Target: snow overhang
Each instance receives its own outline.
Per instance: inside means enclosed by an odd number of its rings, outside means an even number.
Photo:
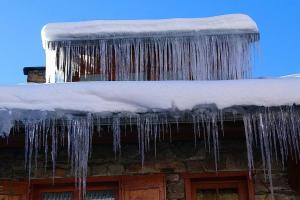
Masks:
[[[145,159],[145,152],[150,151],[150,142],[154,142],[154,148],[156,153],[156,144],[165,133],[172,135],[169,129],[170,122],[166,116],[159,117],[160,111],[171,114],[178,126],[178,120],[181,116],[176,114],[189,113],[192,117],[191,126],[193,127],[195,143],[200,139],[208,144],[208,151],[214,154],[216,171],[218,170],[219,148],[219,139],[220,131],[224,131],[224,111],[235,106],[233,111],[237,111],[242,105],[241,119],[243,121],[249,173],[254,169],[254,149],[258,147],[261,152],[263,161],[263,169],[268,172],[269,183],[273,184],[271,175],[273,152],[278,153],[279,162],[284,164],[290,155],[300,160],[299,148],[300,114],[299,110],[300,100],[300,78],[287,78],[285,79],[268,79],[225,81],[188,81],[126,82],[94,82],[9,86],[0,86],[0,137],[8,137],[13,127],[20,131],[24,131],[25,139],[25,162],[30,176],[32,165],[32,160],[37,160],[38,153],[43,146],[46,156],[51,149],[51,155],[58,155],[59,148],[49,148],[48,137],[51,141],[52,147],[68,145],[68,157],[71,161],[71,168],[83,172],[75,176],[79,189],[85,191],[85,187],[81,183],[86,181],[88,169],[88,160],[90,156],[94,132],[99,134],[106,121],[110,119],[109,129],[112,133],[113,152],[121,152],[121,137],[124,133],[122,121],[129,119],[129,124],[136,128],[142,165]],[[56,156],[51,156],[54,173],[55,171]],[[69,112],[78,110],[77,115]],[[244,105],[247,109],[243,109]]]
[[[264,79],[217,81],[128,81],[104,82],[90,82],[72,83],[50,84],[19,85],[15,86],[0,86],[0,109],[42,110],[47,111],[64,110],[79,111],[95,113],[108,112],[118,113],[119,112],[141,112],[175,110],[183,111],[190,110],[198,106],[214,104],[220,110],[234,106],[262,106],[266,107],[283,106],[300,105],[300,79],[296,78],[288,78],[284,79]]]
[[[138,38],[143,37],[166,36],[194,36],[199,34],[208,35],[231,34],[258,34],[258,29],[255,21],[248,16],[243,14],[230,14],[226,15],[203,18],[190,18],[150,20],[103,20],[79,22],[57,23],[51,23],[44,26],[41,34],[43,43],[45,49],[47,42],[59,41],[82,40],[113,39],[111,38]]]

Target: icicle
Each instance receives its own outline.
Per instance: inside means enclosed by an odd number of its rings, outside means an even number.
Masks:
[[[266,177],[269,181],[273,196],[272,170],[272,161],[275,157],[275,161],[281,162],[284,168],[288,157],[290,156],[296,161],[300,159],[300,114],[299,107],[293,106],[287,106],[266,108],[258,107],[229,108],[221,111],[211,105],[195,107],[192,111],[170,111],[139,113],[115,113],[103,114],[73,113],[63,112],[54,114],[50,112],[39,111],[33,112],[21,112],[12,111],[3,113],[10,116],[13,122],[15,120],[20,122],[24,125],[25,139],[25,165],[31,178],[32,162],[37,166],[38,151],[44,146],[45,160],[45,167],[47,164],[47,154],[51,152],[51,156],[53,171],[53,178],[55,175],[55,168],[58,155],[58,148],[63,147],[66,142],[70,164],[78,186],[83,198],[85,194],[86,184],[86,179],[88,171],[88,161],[92,148],[92,139],[95,128],[100,130],[102,125],[107,125],[108,130],[112,130],[113,136],[113,152],[121,152],[121,126],[124,124],[130,124],[130,129],[137,127],[138,143],[142,165],[145,160],[145,154],[152,149],[152,141],[154,144],[154,151],[156,155],[156,143],[164,138],[164,134],[171,134],[170,130],[171,124],[178,128],[178,123],[188,121],[194,129],[195,141],[204,137],[204,144],[209,152],[214,155],[216,170],[218,170],[219,152],[219,130],[224,128],[223,122],[226,118],[229,112],[236,120],[242,120],[244,124],[248,160],[249,174],[255,168],[254,163],[254,153],[255,149],[260,150],[263,164],[263,169]]]
[[[114,117],[113,120],[112,128],[113,132],[113,149],[115,154],[115,156],[117,152],[121,150],[121,133],[120,122],[120,118],[118,117]]]
[[[259,144],[265,177],[269,180],[272,199],[274,199],[274,194],[272,178],[272,161],[274,156],[276,161],[280,158],[283,168],[289,156],[295,159],[299,159],[300,154],[299,149],[299,144],[300,140],[299,135],[299,129],[300,125],[299,120],[299,110],[295,111],[293,107],[288,107],[270,108],[260,108],[253,112],[243,114],[243,119],[244,123],[246,140],[247,147],[248,161],[249,171],[254,170],[253,148],[257,146],[254,141],[258,140]],[[280,156],[277,154],[279,147]]]
[[[86,180],[88,169],[88,160],[90,156],[91,146],[92,142],[93,128],[93,118],[89,113],[86,117],[72,118],[68,121],[68,138],[70,139],[69,144],[69,158],[71,161],[72,168],[74,172],[75,178],[78,182],[77,182],[80,193],[80,196],[84,197],[86,189]]]
[[[256,46],[255,42],[259,39],[259,34],[235,34],[233,35],[198,35],[185,37],[181,36],[171,37],[157,37],[113,39],[84,41],[61,41],[49,42],[46,50],[47,68],[47,82],[62,81],[71,81],[76,76],[84,80],[89,75],[94,76],[93,80],[195,80],[219,80],[251,78],[251,63],[253,50]]]
[[[251,115],[247,114],[246,113],[243,117],[244,126],[245,130],[246,143],[247,151],[248,164],[249,174],[251,178],[251,171],[254,170],[253,150],[252,147],[253,149],[253,128],[251,122]]]

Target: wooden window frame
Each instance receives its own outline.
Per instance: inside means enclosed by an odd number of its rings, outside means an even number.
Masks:
[[[50,188],[48,187],[40,188],[34,192],[34,198],[32,199],[41,199],[41,197],[42,193],[47,192],[54,192],[52,193],[59,192],[73,192],[74,194],[74,200],[79,200],[79,190],[77,189],[73,186],[71,186],[68,184],[67,186],[61,185],[56,185]],[[95,186],[89,186],[87,187],[87,191],[96,191],[107,190],[115,192],[116,198],[117,200],[119,197],[118,187],[110,186],[99,186],[93,185]]]
[[[28,186],[29,188],[28,182],[26,181],[20,180],[16,182],[17,181],[4,180],[0,180],[0,195],[7,196],[8,196],[8,199],[16,199],[12,197],[10,197],[10,195],[17,196],[23,200],[29,199]]]
[[[213,172],[211,173],[188,173],[182,174],[185,184],[185,196],[186,200],[195,200],[196,196],[195,195],[196,188],[210,189],[219,188],[237,188],[238,190],[239,196],[241,199],[254,200],[254,193],[253,180],[249,173],[249,172]]]
[[[125,195],[126,191],[133,189],[148,189],[155,188],[159,190],[160,198],[162,200],[166,200],[166,191],[165,174],[149,174],[147,175],[143,175],[121,176],[105,176],[93,177],[87,178],[87,191],[104,190],[111,190],[115,192],[117,200],[121,200],[125,199]],[[53,179],[35,179],[31,180],[30,186],[31,194],[31,199],[40,200],[42,192],[67,192],[69,191],[74,192],[74,200],[78,200],[79,192],[75,186],[74,178],[55,178],[53,183]]]
[[[74,178],[57,178],[55,179],[33,179],[30,185],[31,185],[32,197],[32,199],[41,199],[41,197],[42,193],[47,192],[73,192],[74,194],[74,200],[78,200],[79,198],[79,191],[77,187],[76,189]],[[119,199],[119,195],[121,194],[120,187],[120,177],[108,177],[104,176],[106,177],[95,177],[87,178],[87,191],[91,191],[108,190],[114,191],[116,195],[116,199]]]

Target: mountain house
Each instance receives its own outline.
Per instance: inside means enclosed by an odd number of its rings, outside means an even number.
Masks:
[[[46,55],[46,67],[27,67],[23,69],[29,83],[49,83],[0,87],[0,199],[7,200],[71,200],[75,199],[100,200],[247,200],[274,199],[278,200],[297,199],[300,189],[300,167],[298,163],[300,156],[300,82],[299,78],[263,79],[250,79],[253,60],[260,36],[256,23],[248,16],[239,14],[196,19],[134,20],[99,21],[47,24],[42,31],[42,40]]]

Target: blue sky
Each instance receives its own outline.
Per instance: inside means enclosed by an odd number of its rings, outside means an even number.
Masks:
[[[235,0],[184,0],[180,1],[172,0],[70,0],[53,0],[49,1],[39,0],[1,0],[0,5],[0,52],[1,66],[0,84],[12,84],[26,82],[22,70],[24,66],[40,66],[45,64],[44,52],[42,48],[40,33],[41,29],[46,23],[53,22],[76,21],[102,19],[145,19],[189,17],[202,17],[233,13],[244,13],[250,15],[257,23],[261,33],[261,48],[259,60],[254,69],[254,77],[259,77],[263,76],[272,77],[294,73],[300,73],[300,1],[296,0],[284,0],[280,1],[272,0],[247,0],[243,1]]]

